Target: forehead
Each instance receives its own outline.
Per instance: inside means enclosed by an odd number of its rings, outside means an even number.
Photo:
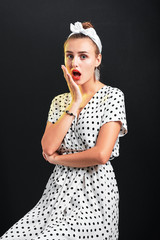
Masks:
[[[95,52],[95,47],[91,39],[89,38],[79,38],[77,39],[69,39],[66,44],[65,47],[65,53],[66,51],[79,52],[84,51],[91,52]]]

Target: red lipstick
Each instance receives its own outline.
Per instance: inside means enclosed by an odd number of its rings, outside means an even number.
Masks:
[[[79,72],[77,69],[72,69],[72,78],[75,80],[79,80],[81,76],[80,70]]]

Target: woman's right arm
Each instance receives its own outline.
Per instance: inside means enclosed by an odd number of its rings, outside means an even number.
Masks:
[[[63,140],[67,132],[70,127],[73,120],[74,116],[71,116],[65,113],[63,113],[56,123],[53,124],[48,122],[43,136],[41,140],[41,142],[42,148],[45,153],[50,156],[51,155],[55,152],[57,151]],[[62,69],[64,73],[64,76],[67,82],[70,92],[71,92],[72,100],[70,104],[66,109],[73,113],[75,116],[82,100],[82,96],[78,86],[73,80],[69,73],[68,72],[65,66],[62,66]]]
[[[57,122],[53,124],[48,122],[50,124],[47,124],[44,134],[41,141],[42,148],[45,153],[50,156],[51,155],[56,151],[57,151],[63,140],[63,139],[67,132],[70,127],[73,120],[74,116],[71,116],[65,113],[64,112]],[[75,103],[71,103],[66,109],[73,113],[75,116],[79,105]]]

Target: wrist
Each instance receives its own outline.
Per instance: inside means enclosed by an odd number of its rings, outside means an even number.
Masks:
[[[76,117],[76,115],[74,113],[67,110],[65,111],[68,115]]]
[[[72,112],[75,116],[80,105],[80,103],[75,102],[71,102],[71,104],[65,109],[68,110],[70,112]]]

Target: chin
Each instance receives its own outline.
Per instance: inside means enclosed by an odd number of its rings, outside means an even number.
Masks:
[[[82,85],[84,84],[79,81],[73,81],[78,85]]]
[[[85,79],[81,79],[77,80],[74,80],[74,82],[78,85],[83,85],[88,82],[89,82],[90,79],[84,80]]]

